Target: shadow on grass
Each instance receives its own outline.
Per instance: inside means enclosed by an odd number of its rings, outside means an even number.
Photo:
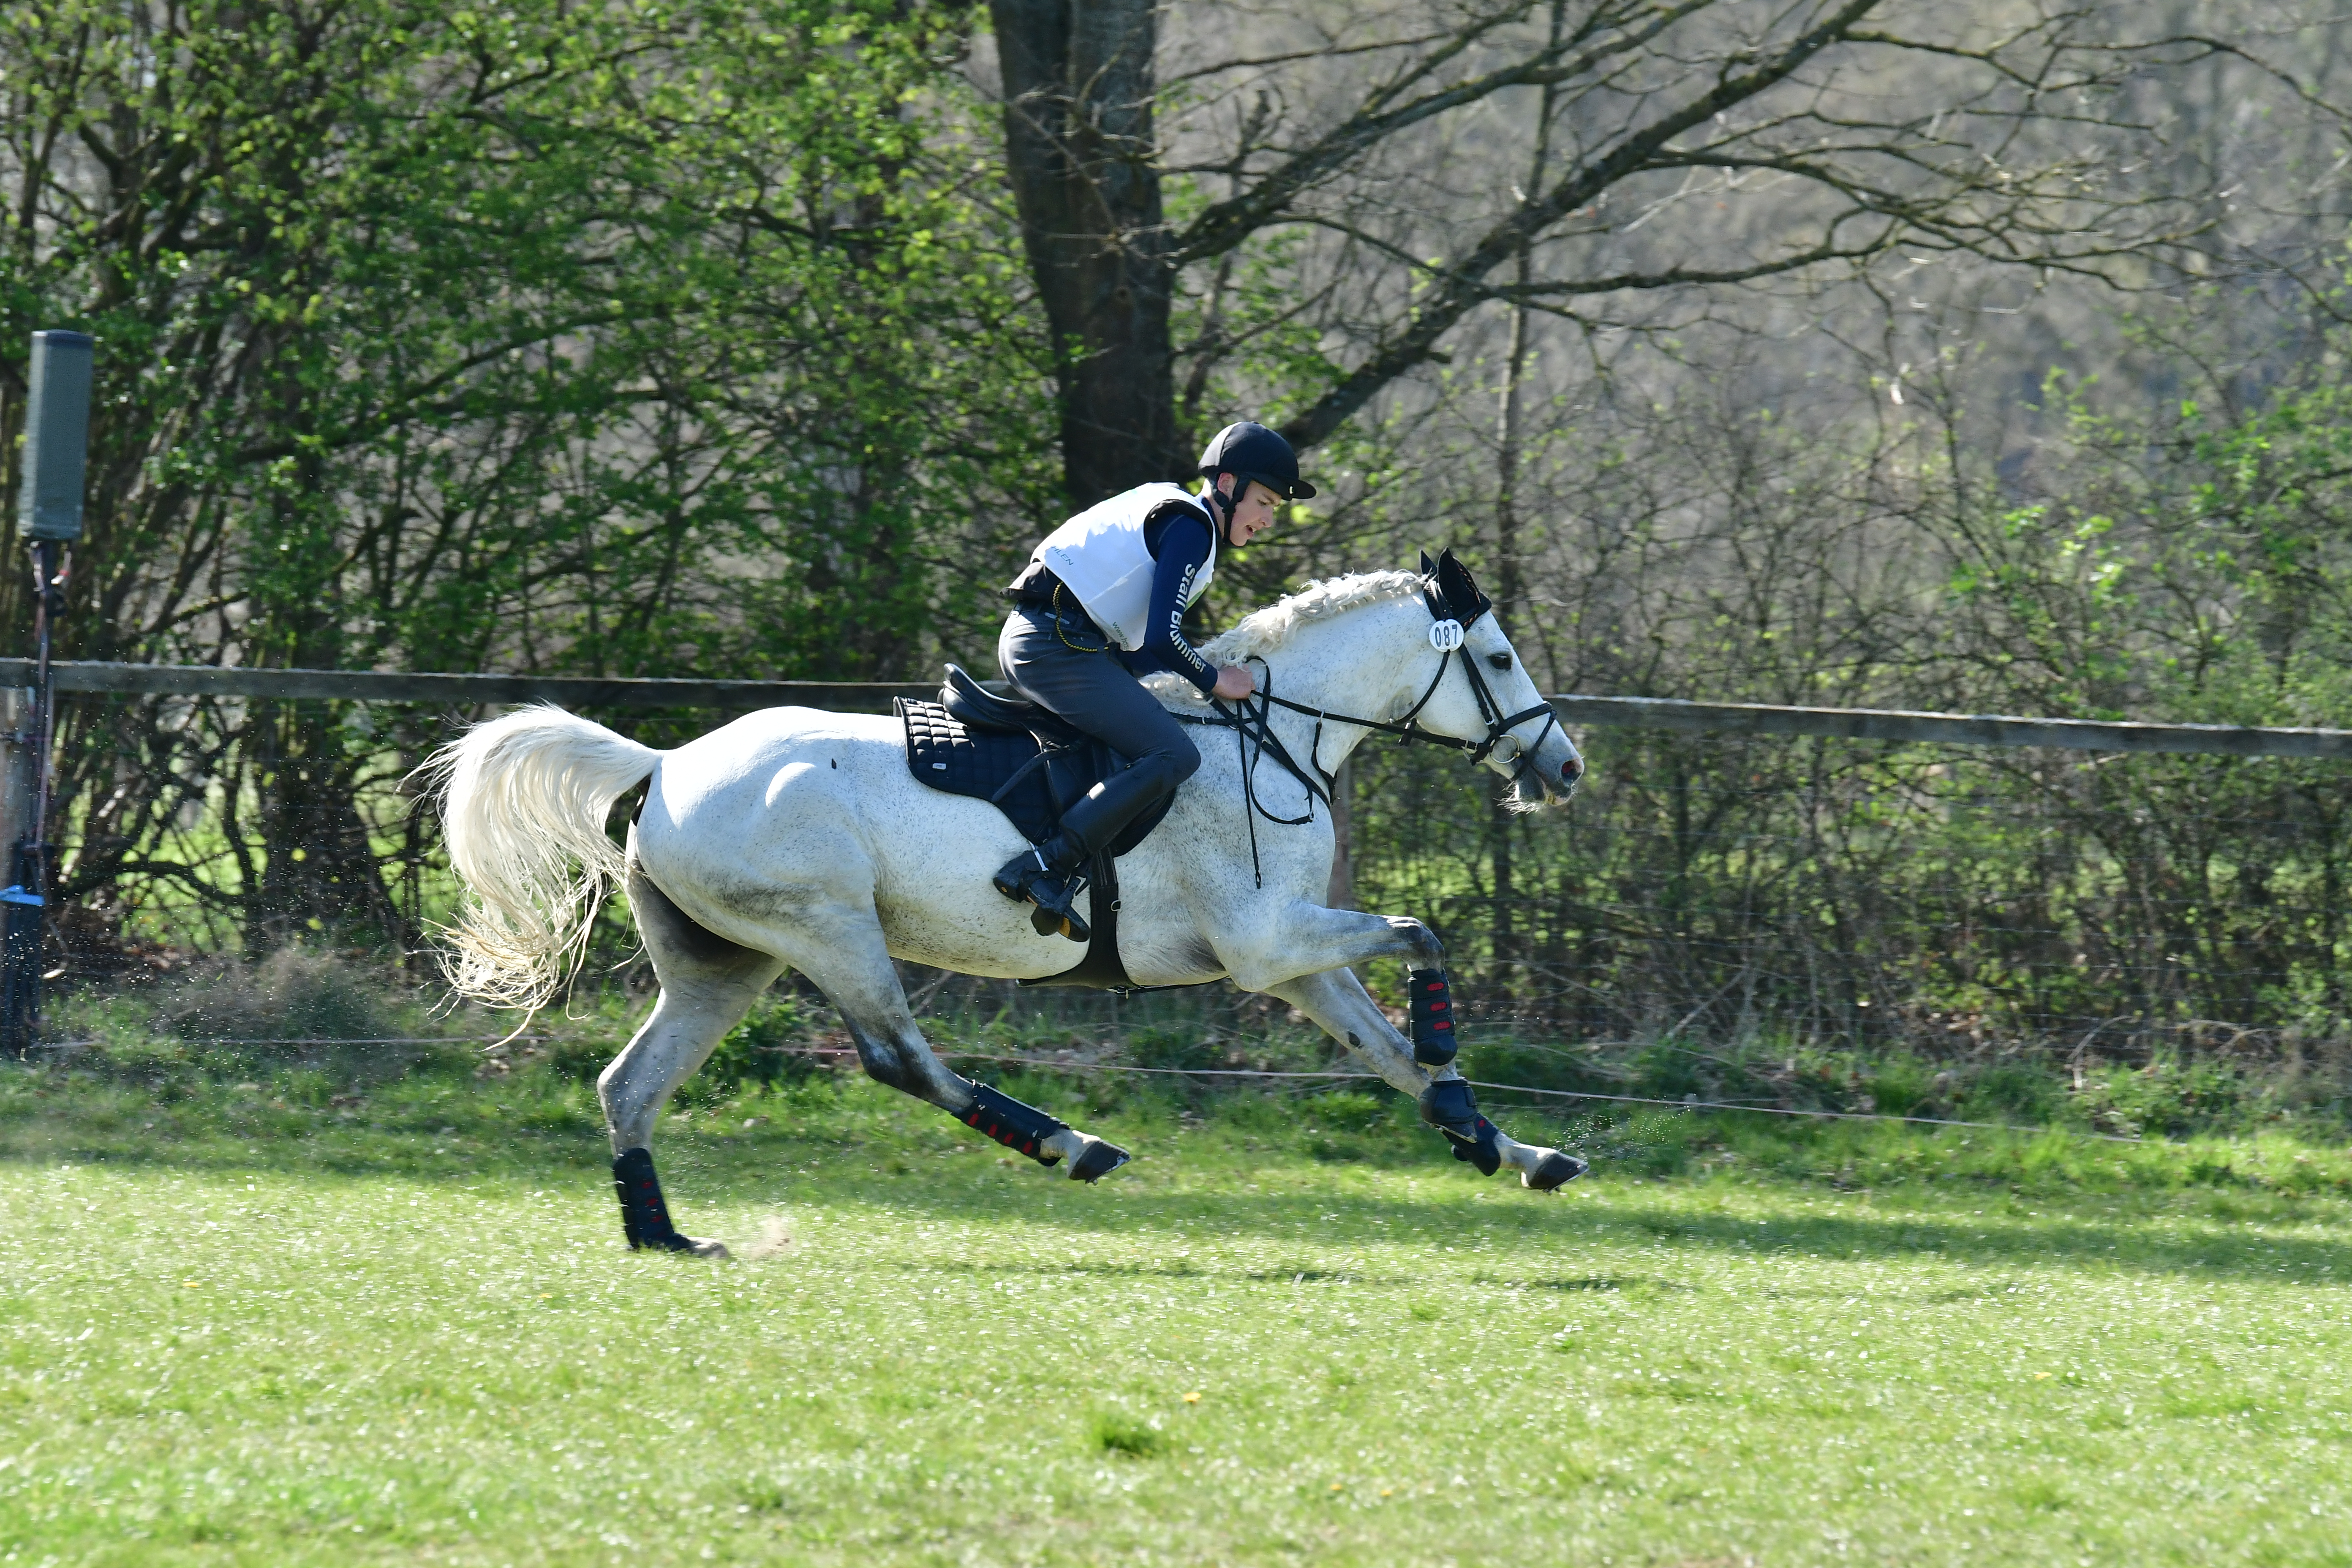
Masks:
[[[1768,1258],[1938,1258],[1975,1268],[2103,1264],[2120,1270],[2305,1282],[2352,1282],[2352,1240],[2157,1229],[2141,1221],[2042,1218],[2030,1225],[1954,1215],[1833,1214],[1753,1220],[1625,1203],[1622,1191],[1601,1187],[1548,1199],[1518,1193],[1495,1194],[1527,1208],[1478,1207],[1479,1236],[1505,1252],[1513,1240],[1576,1238]],[[1441,1240],[1464,1236],[1469,1192],[1433,1199],[1339,1194],[1138,1193],[1117,1196],[982,1179],[933,1184],[915,1177],[844,1173],[839,1165],[868,1155],[782,1144],[771,1151],[687,1149],[663,1161],[667,1186],[685,1228],[696,1229],[695,1209],[767,1202],[830,1207],[863,1205],[961,1223],[1019,1221],[1109,1237],[1171,1226],[1325,1250],[1336,1246]],[[481,1160],[380,1157],[352,1150],[307,1160],[237,1156],[229,1151],[52,1149],[29,1161],[16,1149],[0,1155],[9,1164],[76,1163],[115,1167],[461,1184],[495,1180],[575,1186],[584,1193],[604,1185],[604,1149],[585,1144]],[[938,1266],[1001,1276],[1293,1279],[1296,1282],[1408,1283],[1318,1263],[1243,1270],[1198,1265],[1007,1259]],[[1521,1289],[1610,1290],[1627,1287],[1618,1276],[1521,1272],[1490,1253],[1472,1253],[1486,1284]],[[1675,1281],[1643,1278],[1643,1284],[1675,1289]]]
[[[2169,1212],[2162,1227],[2137,1215],[2085,1215],[2090,1195],[2037,1194],[2039,1218],[1864,1210],[1862,1198],[1829,1199],[1830,1209],[1758,1220],[1656,1202],[1654,1186],[1580,1183],[1549,1200],[1520,1191],[1508,1176],[1484,1182],[1434,1149],[1370,1167],[1438,1187],[1412,1195],[1362,1190],[1263,1193],[1234,1190],[1270,1167],[1324,1173],[1311,1151],[1163,1144],[1170,1164],[1231,1175],[1231,1184],[1175,1191],[1134,1184],[1125,1191],[1076,1188],[1027,1168],[1005,1172],[992,1153],[939,1144],[963,1132],[830,1101],[763,1101],[785,1125],[740,1136],[703,1123],[656,1145],[670,1196],[691,1230],[695,1209],[712,1204],[860,1205],[967,1222],[1013,1221],[1106,1235],[1171,1226],[1319,1249],[1400,1241],[1489,1244],[1465,1255],[1496,1286],[1564,1290],[1616,1289],[1611,1276],[1521,1274],[1508,1261],[1512,1243],[1570,1239],[1768,1258],[1896,1258],[1930,1256],[1973,1267],[2102,1264],[2133,1272],[2352,1282],[2352,1240],[2221,1229],[2218,1220]],[[0,1127],[0,1166],[52,1164],[455,1184],[509,1182],[594,1191],[603,1185],[608,1155],[602,1134],[578,1105],[545,1095],[500,1105],[495,1089],[382,1103],[360,1121],[249,1099],[177,1110],[126,1097],[84,1098],[65,1088],[12,1100]],[[1157,1274],[1178,1279],[1208,1271],[1181,1267],[1012,1259],[968,1266],[1010,1275]],[[1262,1269],[1252,1278],[1361,1279],[1320,1261]],[[826,1139],[789,1125],[832,1113],[841,1132]],[[1400,1152],[1418,1149],[1418,1131],[1379,1135]],[[2296,1217],[2286,1199],[2264,1199],[2284,1219]],[[1980,1189],[1948,1201],[2001,1200]]]
[[[1476,1216],[1493,1250],[1470,1254],[1486,1282],[1507,1288],[1569,1290],[1621,1289],[1626,1281],[1609,1275],[1569,1276],[1512,1269],[1506,1253],[1512,1240],[1584,1238],[1600,1244],[1638,1244],[1759,1258],[1892,1259],[1930,1257],[1974,1268],[2102,1264],[2125,1271],[2308,1283],[2352,1282],[2352,1241],[2269,1235],[2196,1234],[2123,1220],[2041,1218],[2027,1226],[1966,1216],[1817,1215],[1758,1221],[1622,1204],[1621,1194],[1601,1188],[1581,1206],[1565,1194],[1535,1212],[1480,1207]],[[1013,1194],[1011,1203],[983,1203],[943,1193],[918,1194],[901,1187],[880,1192],[852,1190],[835,1195],[943,1218],[1022,1217],[1069,1229],[1109,1234],[1178,1222],[1192,1228],[1320,1247],[1463,1237],[1465,1216],[1460,1201],[1333,1195],[1199,1194],[1125,1197],[1115,1213],[1091,1214]],[[1011,1274],[1150,1273],[1184,1279],[1188,1269],[1167,1266],[1039,1261],[1007,1260],[986,1267]],[[1674,1289],[1675,1281],[1644,1278],[1645,1285]],[[1337,1208],[1348,1216],[1339,1226],[1324,1219]],[[1268,1277],[1291,1277],[1293,1269],[1261,1269]],[[1532,1206],[1547,1200],[1517,1194]]]

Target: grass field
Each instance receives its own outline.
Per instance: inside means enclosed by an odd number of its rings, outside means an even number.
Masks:
[[[1388,1105],[1349,1094],[1286,1108],[1244,1100],[1201,1121],[1145,1101],[1089,1126],[1129,1142],[1137,1163],[1094,1190],[1009,1161],[946,1118],[857,1082],[757,1095],[671,1119],[659,1152],[681,1221],[748,1254],[719,1266],[625,1251],[584,1091],[555,1078],[399,1079],[341,1105],[296,1085],[203,1087],[165,1105],[125,1083],[17,1068],[0,1089],[0,1561],[11,1564],[565,1563],[2352,1563],[2352,1161],[2281,1140],[2154,1148],[1974,1134],[1757,1129],[1671,1118],[1594,1135],[1597,1173],[1548,1201],[1444,1160]],[[1076,1089],[1026,1086],[1068,1113]]]

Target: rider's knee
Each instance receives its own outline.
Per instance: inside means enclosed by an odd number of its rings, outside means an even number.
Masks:
[[[1169,764],[1169,784],[1171,789],[1193,775],[1201,766],[1201,756],[1197,748],[1189,738],[1179,735],[1165,752]]]

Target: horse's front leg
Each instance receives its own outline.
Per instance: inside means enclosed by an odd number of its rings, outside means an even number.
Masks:
[[[1477,1110],[1472,1089],[1451,1064],[1428,1073],[1413,1058],[1412,1045],[1397,1032],[1351,972],[1337,969],[1305,975],[1267,987],[1267,992],[1292,1005],[1368,1063],[1387,1083],[1416,1098],[1423,1118],[1445,1136],[1456,1157],[1491,1175],[1505,1165],[1520,1172],[1526,1188],[1549,1193],[1588,1170],[1585,1161],[1552,1148],[1521,1143],[1505,1134]]]
[[[1356,965],[1376,959],[1401,958],[1412,970],[1432,970],[1443,964],[1444,946],[1429,927],[1418,920],[1331,909],[1297,899],[1269,918],[1251,918],[1235,925],[1245,935],[1212,938],[1219,958],[1235,984],[1246,991],[1265,992],[1289,977]]]
[[[1406,965],[1412,1060],[1444,1078],[1456,1051],[1450,985],[1443,966],[1444,945],[1422,921],[1329,909],[1298,899],[1283,910],[1279,920],[1252,925],[1242,939],[1219,944],[1235,984],[1251,991],[1270,991],[1276,984],[1297,975],[1335,970],[1381,958],[1402,958]]]

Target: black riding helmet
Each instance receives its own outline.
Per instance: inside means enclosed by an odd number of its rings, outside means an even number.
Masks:
[[[1300,478],[1296,452],[1283,437],[1266,426],[1252,422],[1239,422],[1224,427],[1213,438],[1200,458],[1200,473],[1211,480],[1211,495],[1214,494],[1214,478],[1223,472],[1236,476],[1235,500],[1245,491],[1248,481],[1259,482],[1286,500],[1310,499],[1318,493],[1314,486]],[[1230,510],[1230,502],[1220,504],[1219,510]]]

